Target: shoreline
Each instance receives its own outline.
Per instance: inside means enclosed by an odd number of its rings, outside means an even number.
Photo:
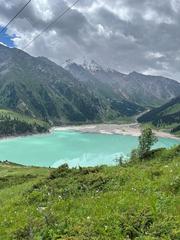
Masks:
[[[136,137],[140,136],[141,132],[141,128],[139,124],[137,123],[132,123],[130,124],[91,124],[83,125],[75,126],[77,125],[65,126],[61,126],[63,127],[58,126],[52,127],[50,130],[50,132],[57,131],[66,131],[71,130],[80,132],[85,133],[93,133],[108,134],[112,134],[127,135]],[[174,139],[179,140],[180,140],[180,137],[162,131],[154,130],[153,131],[157,137]]]
[[[38,135],[41,136],[46,135],[51,133],[51,129],[50,127],[49,131],[42,133],[30,133],[22,134],[12,135],[4,136],[0,136],[0,141],[5,140],[7,140],[17,138],[23,137],[38,136]]]
[[[138,123],[122,124],[114,124],[100,123],[96,124],[92,123],[94,124],[73,125],[59,126],[55,126],[50,128],[49,131],[42,133],[30,133],[17,135],[7,136],[0,136],[0,141],[12,139],[22,137],[37,136],[41,136],[45,135],[52,134],[53,131],[66,131],[70,130],[79,132],[84,133],[94,133],[105,134],[109,135],[116,134],[127,136],[132,136],[136,137],[140,136],[141,132],[141,128],[139,124]],[[174,135],[169,133],[164,132],[160,130],[153,130],[153,131],[157,137],[173,139],[180,140],[180,137]]]

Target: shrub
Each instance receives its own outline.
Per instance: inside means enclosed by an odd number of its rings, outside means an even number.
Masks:
[[[151,211],[147,208],[148,209],[142,209],[141,211],[134,209],[129,210],[123,214],[122,215],[120,221],[120,229],[124,237],[131,239],[136,239],[136,238],[146,234],[146,233],[154,222],[154,217]]]
[[[62,165],[56,169],[51,172],[49,178],[49,179],[53,179],[66,176],[71,170],[69,168],[68,164],[64,164]]]

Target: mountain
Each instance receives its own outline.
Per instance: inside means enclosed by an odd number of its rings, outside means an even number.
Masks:
[[[124,96],[120,93],[115,91],[113,87],[109,84],[107,84],[106,77],[107,79],[106,73],[107,75],[108,71],[106,71],[99,65],[93,61],[92,60],[90,64],[89,64],[86,62],[85,62],[81,65],[79,65],[75,63],[68,62],[68,63],[65,67],[65,69],[69,71],[74,77],[78,79],[82,82],[84,83],[90,88],[96,92],[97,92],[106,98],[121,100],[123,99],[124,101]],[[100,79],[95,75],[99,72],[103,72],[105,75],[103,79]],[[112,79],[108,79],[109,81]]]
[[[174,127],[177,126],[175,125],[180,126],[180,96],[178,97],[173,99],[167,103],[158,108],[156,108],[148,112],[139,118],[138,119],[139,122],[141,123],[145,123],[150,122],[156,126],[160,126],[171,125],[176,129],[177,128],[177,132],[179,127]],[[174,131],[173,129],[172,131]]]
[[[35,117],[43,119],[47,119],[55,122],[57,121],[62,123],[75,122],[96,121],[100,121],[122,117],[136,114],[143,109],[135,104],[131,103],[126,107],[123,103],[115,104],[108,101],[103,97],[102,97],[96,92],[89,89],[86,85],[75,78],[66,70],[47,59],[43,57],[33,57],[18,49],[14,48],[10,48],[0,45],[0,108],[6,108]]]
[[[65,67],[65,69],[69,71],[75,78],[79,79],[79,81],[86,85],[90,90],[96,94],[108,104],[110,105],[110,108],[121,113],[121,115],[126,116],[132,116],[144,110],[144,107],[139,106],[139,105],[128,100],[120,93],[115,91],[113,87],[105,82],[101,81],[100,81],[95,77],[93,73],[97,71],[101,71],[102,67],[94,62],[91,62],[91,65],[86,65],[88,64],[84,62],[82,66],[75,63],[68,62],[68,63]]]
[[[69,61],[65,68],[70,71],[72,75],[89,85],[95,86],[104,96],[109,97],[116,99],[123,99],[130,102],[146,107],[156,107],[161,105],[167,102],[171,99],[178,96],[180,91],[180,84],[174,80],[159,76],[151,76],[145,75],[135,72],[128,74],[123,74],[115,70],[107,68],[104,68],[93,60],[89,61],[85,61],[82,65],[70,62]]]

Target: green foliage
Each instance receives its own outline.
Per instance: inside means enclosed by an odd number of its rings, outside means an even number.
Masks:
[[[70,170],[67,164],[65,164],[52,171],[49,177],[50,179],[54,179],[59,177],[63,177],[67,175],[70,171]]]
[[[140,136],[139,137],[139,145],[137,149],[133,149],[131,152],[130,161],[133,162],[137,162],[149,159],[149,158],[153,157],[154,152],[159,151],[159,149],[150,152],[151,148],[158,140],[158,139],[155,135],[150,127],[147,127],[143,129]]]
[[[122,154],[121,156],[115,159],[115,162],[120,166],[122,166],[124,163],[125,162],[124,157]]]
[[[153,224],[154,220],[154,215],[152,210],[147,208],[141,209],[142,210],[131,208],[133,209],[129,209],[124,213],[122,215],[120,221],[120,225],[121,231],[124,236],[125,237],[131,239],[135,239],[142,236],[142,235],[146,235],[146,232],[148,232]]]
[[[180,177],[180,145],[168,150],[167,149],[153,150],[149,156],[152,161],[143,161],[140,163],[128,163],[123,167],[119,166],[109,167],[105,166],[92,168],[77,168],[70,169],[66,164],[56,169],[25,167],[7,163],[0,163],[0,202],[1,206],[0,211],[0,237],[4,240],[33,240],[46,239],[55,240],[59,239],[68,240],[107,240],[111,239],[118,240],[130,239],[155,240],[179,240],[180,233],[179,229],[180,219],[179,211]]]
[[[154,133],[153,133],[151,128],[147,128],[143,129],[141,134],[139,138],[139,145],[138,152],[140,159],[143,159],[149,152],[151,148],[158,140]]]
[[[138,149],[134,149],[131,151],[130,160],[132,162],[138,162],[139,160],[139,150]]]

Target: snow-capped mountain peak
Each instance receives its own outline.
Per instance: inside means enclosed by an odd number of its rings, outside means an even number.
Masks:
[[[89,60],[84,60],[82,66],[83,68],[88,70],[93,73],[94,72],[100,71],[105,69],[99,64],[95,61],[93,60],[87,61]]]
[[[101,65],[94,60],[90,60],[86,58],[82,58],[84,59],[81,61],[73,61],[73,59],[70,59],[66,60],[66,61],[63,67],[66,67],[64,68],[69,69],[69,67],[73,65],[73,64],[81,66],[83,69],[87,70],[92,74],[94,74],[99,71],[108,72],[115,72],[115,70],[108,67],[107,68]]]

